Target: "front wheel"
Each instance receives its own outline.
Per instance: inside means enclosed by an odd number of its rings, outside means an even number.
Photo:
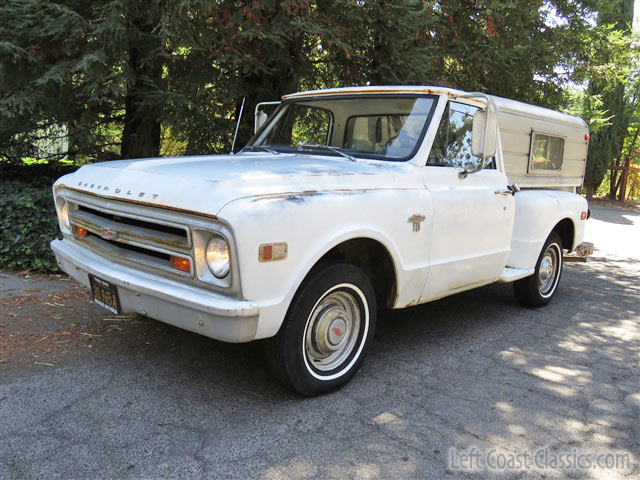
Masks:
[[[563,264],[563,252],[562,241],[559,235],[554,230],[546,241],[536,264],[534,275],[514,282],[514,290],[516,298],[521,304],[531,307],[540,307],[549,303],[552,299],[557,289],[561,276]]]
[[[296,294],[278,334],[267,341],[265,350],[268,364],[272,372],[287,383],[290,388],[303,395],[312,396],[342,387],[354,376],[361,364],[372,340],[376,322],[376,308],[375,295],[370,281],[361,269],[349,264],[335,263],[323,266],[312,272]]]

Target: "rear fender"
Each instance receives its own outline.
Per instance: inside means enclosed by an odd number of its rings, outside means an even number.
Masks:
[[[584,198],[576,194],[568,192],[551,190],[522,190],[515,195],[515,218],[511,246],[511,254],[507,262],[507,267],[523,269],[534,269],[544,243],[550,234],[563,220],[568,219],[573,223],[573,237],[569,245],[562,245],[565,249],[572,251],[581,243],[584,237],[584,229],[586,218],[582,219],[582,212],[587,212],[587,203]]]

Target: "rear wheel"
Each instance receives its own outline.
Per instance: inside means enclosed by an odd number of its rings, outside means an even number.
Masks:
[[[361,364],[372,340],[376,319],[376,303],[372,284],[362,270],[350,264],[334,263],[319,268],[310,274],[296,294],[278,334],[266,342],[266,357],[270,368],[275,375],[283,380],[296,392],[309,396],[317,395],[343,386],[354,376]]]
[[[514,291],[517,299],[522,305],[533,307],[540,307],[549,303],[552,299],[557,289],[561,276],[563,264],[563,254],[562,241],[558,233],[554,231],[548,238],[544,245],[541,253],[536,264],[535,270],[532,276],[514,282]]]

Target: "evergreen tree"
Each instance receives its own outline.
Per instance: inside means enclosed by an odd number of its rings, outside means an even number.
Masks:
[[[615,0],[606,5],[600,12],[598,20],[600,27],[593,50],[594,56],[598,61],[598,68],[592,69],[587,98],[596,98],[604,111],[607,122],[603,127],[593,132],[590,143],[584,183],[589,197],[593,195],[603,181],[609,167],[615,165],[615,160],[619,158],[623,149],[631,114],[629,98],[630,93],[625,87],[630,74],[630,64],[633,60],[631,45],[630,30],[633,17],[633,0]],[[612,177],[613,194],[615,194],[615,173]],[[593,107],[587,105],[587,117],[591,116],[589,112]]]
[[[445,2],[421,0],[216,0],[151,0],[144,2],[129,0],[5,0],[0,6],[0,147],[4,159],[56,158],[42,151],[41,140],[57,136],[69,138],[68,149],[59,153],[81,161],[161,155],[169,137],[176,146],[170,153],[214,153],[228,151],[242,98],[247,97],[237,145],[242,146],[252,134],[254,105],[300,89],[369,84],[434,84],[487,92],[549,106],[561,106],[566,98],[561,94],[565,83],[588,69],[592,18],[604,0],[474,0],[449,0]]]

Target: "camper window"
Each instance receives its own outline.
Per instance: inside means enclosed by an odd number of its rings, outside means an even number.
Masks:
[[[564,138],[533,132],[533,136],[531,145],[530,160],[530,171],[558,171],[562,169],[564,146]]]

